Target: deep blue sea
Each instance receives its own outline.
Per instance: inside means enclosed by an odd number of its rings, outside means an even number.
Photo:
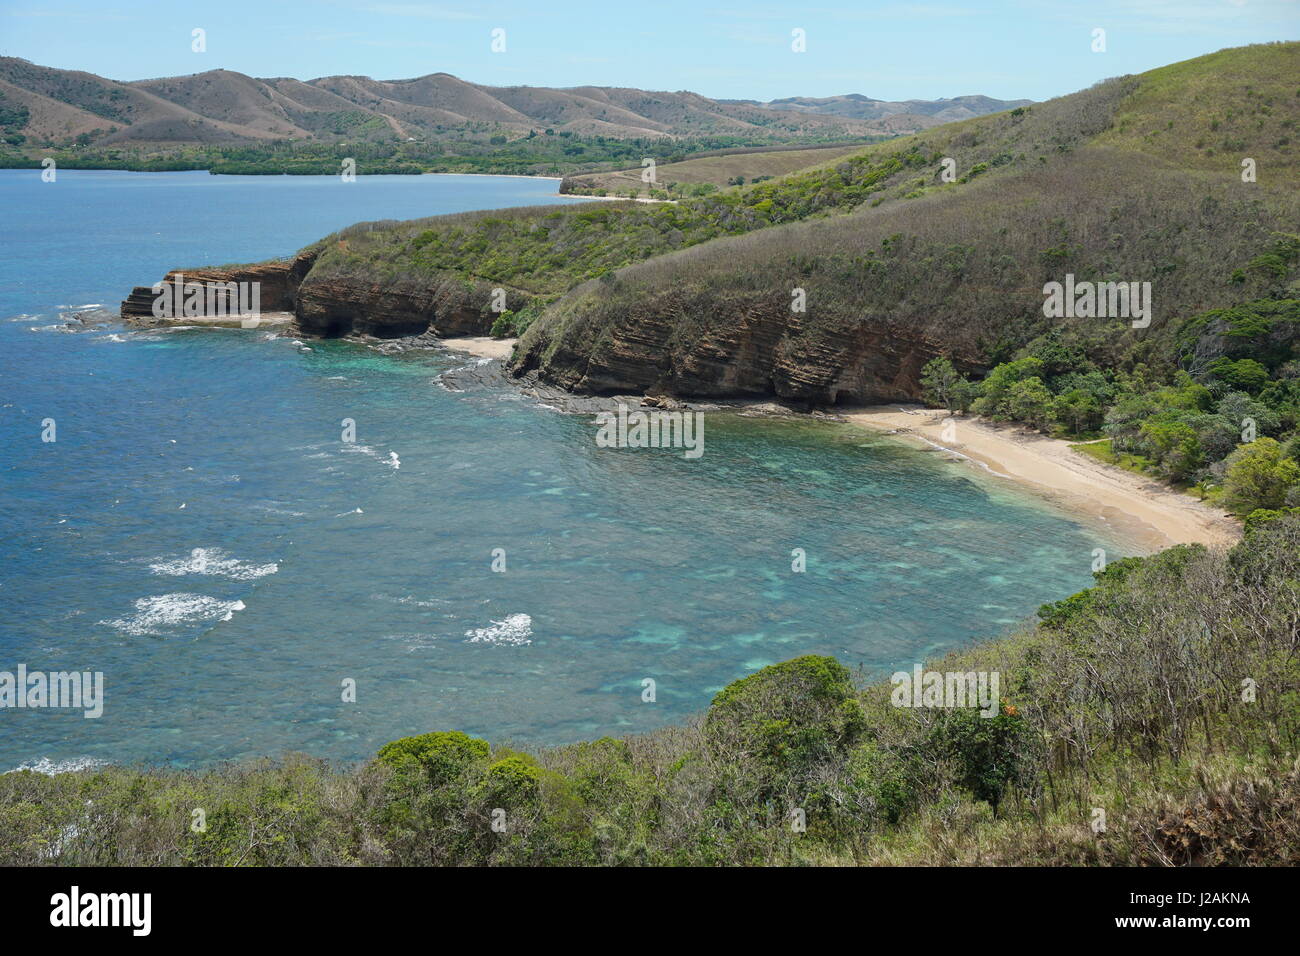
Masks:
[[[62,171],[46,184],[35,171],[0,171],[0,670],[104,672],[103,718],[52,710],[0,710],[0,767],[60,768],[100,761],[193,765],[291,751],[358,760],[398,736],[444,728],[530,745],[646,731],[702,711],[724,683],[800,653],[829,653],[872,676],[1012,627],[1040,605],[1089,585],[1093,547],[1119,548],[1049,504],[964,463],[838,424],[709,416],[703,457],[691,461],[670,450],[596,448],[593,421],[548,409],[512,390],[449,391],[438,375],[477,360],[440,350],[388,355],[362,345],[281,338],[262,330],[69,331],[66,314],[100,304],[113,312],[133,285],[156,282],[168,269],[282,256],[355,221],[559,201],[553,181],[484,177],[260,177]],[[356,420],[356,443],[341,442],[342,419]],[[807,552],[807,572],[791,571],[794,548]],[[642,702],[643,679],[656,681],[656,702]],[[42,442],[44,420],[54,419],[56,442]],[[495,548],[505,551],[505,572],[492,570]],[[356,702],[342,700],[347,681],[355,681]]]

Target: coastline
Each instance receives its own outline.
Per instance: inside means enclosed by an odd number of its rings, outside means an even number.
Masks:
[[[477,173],[422,172],[418,175],[437,176],[486,176],[498,178],[517,178],[533,180],[550,180],[558,182],[562,182],[564,177],[521,174]]]
[[[1147,554],[1178,544],[1197,543],[1216,548],[1232,547],[1242,537],[1241,525],[1235,518],[1153,479],[1118,469],[1075,451],[1069,442],[1011,426],[998,426],[974,417],[953,417],[951,429],[945,428],[948,412],[916,406],[878,405],[838,409],[823,417],[916,443],[975,463],[997,478],[1008,479]],[[451,372],[448,380],[466,385],[507,381],[502,372],[518,339],[483,336],[458,336],[434,339],[438,346],[483,360],[477,367]],[[540,400],[577,414],[590,414],[620,401],[641,406],[642,396],[575,396],[533,381],[509,382]],[[776,402],[721,401],[706,403],[680,402],[682,409],[732,411],[744,414],[798,416],[805,414]],[[250,327],[236,317],[218,320],[188,319],[165,324],[193,327]],[[263,326],[286,330],[290,314],[263,316]]]
[[[1159,482],[1105,465],[1073,450],[1069,442],[1008,427],[1002,429],[976,418],[953,418],[953,429],[945,436],[944,420],[951,417],[943,410],[883,405],[842,411],[842,417],[852,425],[918,441],[968,459],[987,468],[991,474],[1018,482],[1111,529],[1151,551],[1183,543],[1200,543],[1210,547],[1230,547],[1242,537],[1239,522],[1220,511]]]
[[[446,348],[464,352],[476,357],[491,359],[505,360],[509,358],[517,341],[515,338],[497,339],[485,336],[438,338],[438,343]]]
[[[1073,450],[1069,442],[1010,427],[998,427],[976,418],[955,418],[955,434],[943,435],[946,411],[919,406],[879,405],[835,409],[810,416],[866,429],[964,459],[997,478],[1008,480],[1142,553],[1153,553],[1177,544],[1199,543],[1212,548],[1230,548],[1243,537],[1239,520],[1154,479],[1117,469]],[[445,375],[447,382],[461,388],[508,383],[539,401],[571,414],[592,414],[614,408],[620,402],[641,408],[642,395],[581,396],[547,385],[528,375],[523,380],[505,379],[502,362],[491,362]],[[803,418],[811,414],[775,401],[718,400],[705,402],[680,401],[682,410],[729,412],[743,415]],[[440,344],[483,358],[507,358],[513,345],[509,340],[477,339],[439,339]]]
[[[677,204],[678,200],[670,200],[656,199],[645,197],[593,196],[578,194],[559,194],[587,200],[606,201],[637,202],[651,204]]]

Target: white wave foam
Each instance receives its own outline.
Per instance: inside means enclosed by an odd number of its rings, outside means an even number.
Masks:
[[[305,517],[307,513],[284,509],[268,505],[253,505],[252,508],[266,513],[292,517]]]
[[[345,442],[341,447],[346,453],[361,454],[379,461],[395,470],[400,469],[400,460],[397,453],[390,451],[385,458],[383,453],[368,445]]]
[[[244,610],[246,606],[241,600],[227,601],[204,595],[189,593],[174,593],[140,598],[133,602],[136,612],[133,617],[97,622],[132,636],[158,635],[161,628],[218,620],[229,621],[235,612]]]
[[[10,773],[27,770],[51,776],[63,773],[92,769],[102,766],[106,766],[108,762],[99,758],[81,757],[56,762],[47,757],[42,757],[37,760],[26,762],[6,773]]]
[[[378,600],[386,600],[394,603],[425,608],[430,608],[449,604],[451,600],[443,599],[439,599],[423,600],[411,595],[396,597],[384,594],[373,594],[372,598]]]
[[[177,576],[192,574],[217,575],[240,581],[254,580],[278,572],[278,563],[256,564],[230,557],[226,552],[216,548],[194,548],[188,558],[167,560],[161,559],[149,566],[154,574]]]
[[[504,620],[491,622],[489,627],[472,629],[466,632],[467,643],[482,643],[503,646],[519,646],[531,644],[532,624],[531,617],[523,612],[507,616]]]

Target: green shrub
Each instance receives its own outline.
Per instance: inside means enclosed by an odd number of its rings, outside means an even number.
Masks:
[[[939,711],[924,747],[933,760],[951,761],[955,769],[955,781],[976,799],[988,802],[996,812],[1007,786],[1029,784],[1035,780],[1041,755],[1038,741],[1022,715],[1004,709],[991,718],[983,717],[976,708],[957,708]]]
[[[778,779],[799,776],[823,761],[845,755],[865,728],[865,719],[846,668],[833,658],[809,655],[768,667],[728,685],[714,699],[706,717],[705,731],[716,752],[738,761],[754,761]]]
[[[490,330],[491,337],[500,339],[514,337],[517,333],[515,321],[517,316],[513,311],[506,309],[494,321]]]
[[[490,752],[489,744],[481,739],[473,738],[459,731],[429,733],[399,739],[381,747],[377,755],[378,762],[399,774],[422,773],[432,785],[439,785],[462,778],[473,766],[485,760]]]
[[[1244,522],[1244,531],[1247,536],[1252,534],[1268,523],[1293,514],[1300,514],[1300,507],[1289,507],[1280,509],[1256,509],[1247,515]]]
[[[485,803],[494,807],[507,807],[516,808],[533,803],[539,795],[542,772],[535,759],[525,754],[511,753],[491,763],[480,786],[480,797]]]
[[[1274,439],[1265,437],[1240,447],[1227,458],[1224,482],[1223,501],[1226,507],[1240,515],[1246,515],[1258,509],[1280,510],[1286,503],[1287,493],[1300,482],[1300,463],[1283,455],[1281,445]]]

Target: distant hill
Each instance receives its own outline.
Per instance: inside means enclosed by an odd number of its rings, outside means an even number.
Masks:
[[[88,73],[40,66],[16,57],[0,58],[0,110],[6,135],[20,134],[36,145],[80,142],[99,146],[258,143],[281,140],[318,141],[438,140],[469,132],[517,137],[543,131],[623,139],[745,136],[769,139],[851,139],[911,132],[943,122],[1008,108],[1028,101],[1008,103],[979,96],[929,102],[886,103],[856,96],[821,99],[795,98],[767,103],[713,100],[688,91],[664,92],[602,87],[493,87],[471,83],[442,72],[412,79],[383,81],[361,76],[333,76],[304,81],[288,78],[258,78],[222,69],[184,76],[121,83]]]
[[[971,95],[933,100],[911,100],[898,102],[878,100],[857,93],[830,97],[788,97],[763,103],[748,100],[722,101],[730,104],[755,106],[776,111],[811,113],[872,122],[885,121],[884,127],[892,132],[909,133],[934,126],[1029,105],[1034,101],[1026,99],[1001,100],[981,95]]]

